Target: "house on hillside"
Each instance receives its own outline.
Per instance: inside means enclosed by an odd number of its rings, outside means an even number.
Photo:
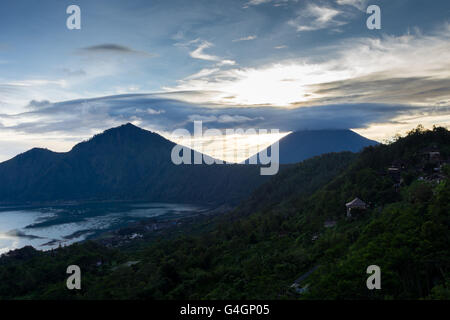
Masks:
[[[389,175],[394,181],[396,185],[400,185],[402,181],[401,174],[406,168],[406,164],[403,161],[399,160],[394,160],[391,165],[391,166],[388,167],[387,171]]]
[[[363,201],[357,197],[356,198],[346,204],[347,212],[347,216],[348,218],[352,217],[351,211],[356,209],[359,210],[363,210],[367,209],[367,204]]]
[[[388,173],[389,175],[393,180],[396,184],[400,184],[401,180],[401,169],[396,167],[391,166],[391,167],[388,168]]]
[[[429,162],[437,164],[441,163],[443,159],[442,158],[439,149],[435,146],[437,145],[433,145],[433,146],[426,148],[422,150],[422,155],[424,159],[425,160]]]

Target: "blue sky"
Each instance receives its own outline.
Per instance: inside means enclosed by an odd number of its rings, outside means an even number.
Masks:
[[[278,128],[282,131],[329,128],[350,128],[370,138],[381,140],[406,131],[420,123],[430,126],[434,124],[448,125],[450,121],[450,1],[405,0],[387,1],[345,0],[310,1],[304,0],[207,0],[119,1],[115,0],[65,1],[34,1],[17,0],[0,2],[0,124],[0,162],[35,145],[59,151],[68,150],[76,142],[104,129],[130,121],[147,129],[168,132],[176,128],[189,126],[193,119],[204,119],[211,128],[235,127]],[[366,26],[366,7],[372,3],[381,7],[382,30],[369,30]],[[66,25],[66,9],[71,3],[81,7],[81,30],[67,30]]]

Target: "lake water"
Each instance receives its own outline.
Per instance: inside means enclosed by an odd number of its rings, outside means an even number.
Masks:
[[[84,240],[106,231],[119,228],[133,222],[148,218],[174,219],[183,216],[194,215],[205,210],[205,208],[186,204],[149,203],[108,202],[97,203],[79,204],[38,207],[0,207],[0,255],[12,249],[22,248],[27,245],[31,245],[39,250],[46,250]]]

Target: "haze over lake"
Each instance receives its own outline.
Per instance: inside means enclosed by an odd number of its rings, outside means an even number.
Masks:
[[[179,217],[193,215],[205,210],[205,208],[193,205],[185,204],[118,202],[93,203],[34,207],[0,207],[0,254],[29,245],[39,250],[48,250],[62,245],[66,245],[94,237],[100,233],[110,230],[119,228],[128,224],[148,218],[154,218],[175,219]]]

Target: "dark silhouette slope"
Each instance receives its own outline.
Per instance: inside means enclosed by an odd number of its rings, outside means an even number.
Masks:
[[[130,123],[119,127],[107,130],[87,141],[78,144],[68,153],[57,153],[42,149],[33,149],[0,164],[0,202],[25,202],[40,201],[118,199],[125,200],[141,199],[151,201],[218,202],[237,202],[267,178],[259,175],[259,168],[255,166],[229,165],[173,165],[170,156],[174,143],[157,134],[138,128]]]

